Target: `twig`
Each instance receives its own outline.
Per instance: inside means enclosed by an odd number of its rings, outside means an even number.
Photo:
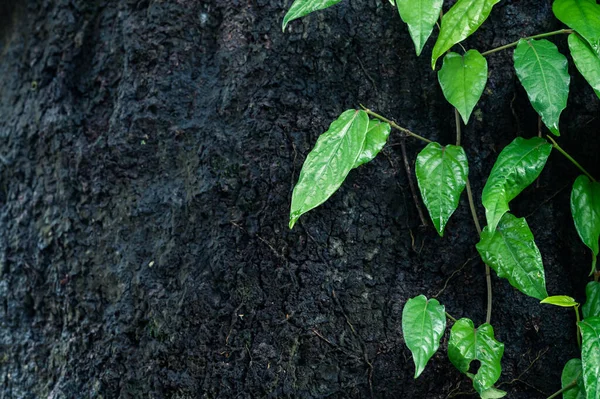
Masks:
[[[428,226],[427,220],[425,218],[419,202],[419,200],[412,178],[412,174],[408,160],[406,151],[405,140],[401,140],[401,145],[402,155],[405,169],[411,192],[419,217],[423,226]]]

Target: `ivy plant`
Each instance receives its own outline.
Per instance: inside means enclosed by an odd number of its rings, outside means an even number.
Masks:
[[[600,7],[595,0],[554,0],[552,9],[556,18],[569,28],[520,38],[511,43],[486,51],[464,48],[461,42],[474,33],[486,20],[499,0],[458,0],[444,12],[444,0],[389,0],[407,26],[418,57],[437,26],[439,30],[431,55],[431,66],[435,70],[438,59],[444,58],[437,74],[441,92],[455,111],[457,131],[456,142],[443,144],[429,140],[364,107],[344,111],[319,138],[305,160],[292,194],[289,225],[292,229],[303,214],[321,205],[340,187],[351,170],[371,161],[385,145],[392,128],[427,144],[416,157],[415,172],[419,191],[437,234],[442,236],[465,190],[473,219],[480,236],[476,248],[486,266],[488,301],[485,322],[477,327],[467,316],[455,320],[438,300],[421,295],[408,299],[403,309],[402,328],[405,343],[413,356],[416,379],[423,373],[429,360],[439,349],[446,332],[447,321],[451,323],[447,352],[450,362],[471,381],[474,389],[481,398],[501,398],[507,394],[494,386],[501,376],[504,344],[497,340],[491,323],[492,287],[489,274],[492,269],[520,292],[540,300],[541,304],[574,309],[576,316],[576,338],[581,350],[581,358],[568,360],[562,372],[562,389],[550,397],[598,399],[600,395],[600,273],[596,267],[600,235],[600,184],[556,142],[553,136],[560,136],[560,115],[567,105],[570,81],[567,58],[550,39],[566,36],[570,55],[578,71],[600,98]],[[583,173],[573,183],[570,205],[574,226],[582,242],[591,252],[591,275],[595,279],[586,286],[586,302],[581,306],[569,295],[548,296],[542,257],[526,219],[510,213],[510,202],[539,177],[553,149],[565,156]],[[500,152],[483,189],[481,201],[485,211],[486,226],[482,229],[475,208],[475,199],[470,188],[468,158],[459,140],[461,123],[467,123],[486,86],[489,71],[487,57],[504,50],[512,50],[515,75],[550,135],[515,139]],[[337,4],[343,0],[294,0],[283,20],[283,31],[294,20]],[[472,369],[473,360],[480,362],[477,370]]]

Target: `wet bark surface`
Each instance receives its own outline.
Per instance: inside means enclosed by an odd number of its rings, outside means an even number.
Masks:
[[[406,300],[421,293],[439,298],[451,315],[484,323],[486,298],[484,268],[473,245],[478,241],[465,196],[441,239],[431,226],[421,227],[402,163],[399,132],[393,132],[387,147],[373,162],[351,172],[343,186],[327,203],[304,216],[292,232],[287,227],[290,196],[303,161],[321,132],[344,110],[364,104],[420,134],[444,144],[455,142],[453,110],[444,100],[429,62],[433,39],[417,59],[405,26],[387,0],[346,0],[332,8],[292,23],[284,35],[280,23],[291,0],[127,1],[33,0],[0,5],[0,310],[0,398],[256,398],[260,397],[337,398],[437,398],[474,396],[468,379],[455,370],[445,356],[448,335],[420,378],[413,381],[413,363],[401,333],[401,311]],[[509,398],[544,398],[559,388],[562,365],[578,355],[572,311],[539,305],[494,276],[493,324],[497,339],[506,344],[500,388],[509,391]],[[570,220],[569,195],[577,170],[560,155],[553,153],[539,180],[510,205],[515,215],[527,217],[545,262],[548,293],[583,297],[590,259]],[[463,144],[469,157],[473,189],[477,198],[499,151],[515,137],[537,135],[537,119],[511,67],[511,50],[488,57],[490,80],[470,124],[463,131]],[[490,18],[465,46],[485,50],[529,35],[561,28],[547,0],[504,1],[495,7]],[[571,64],[572,85],[568,109],[563,113],[561,145],[599,177],[599,101]],[[411,166],[422,144],[407,138],[407,153]],[[554,40],[566,54],[566,37]]]

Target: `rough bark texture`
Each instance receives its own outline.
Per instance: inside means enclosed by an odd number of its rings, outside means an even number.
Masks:
[[[282,34],[280,22],[291,0],[182,0],[148,1],[32,0],[0,4],[0,394],[0,398],[256,398],[260,397],[337,398],[442,398],[472,395],[469,381],[451,366],[445,355],[447,337],[419,380],[413,380],[413,363],[401,334],[401,310],[407,299],[421,293],[436,296],[453,316],[485,321],[485,272],[474,247],[477,237],[464,195],[441,240],[431,226],[421,228],[400,155],[400,134],[394,132],[386,149],[371,163],[352,172],[344,185],[327,203],[303,217],[293,232],[287,229],[290,196],[304,158],[316,140],[338,114],[361,103],[397,120],[400,124],[441,143],[454,142],[453,110],[444,100],[429,62],[433,39],[417,59],[405,26],[387,0],[346,0],[332,8],[295,22]],[[494,276],[493,322],[497,338],[506,344],[500,388],[508,390],[510,398],[543,398],[558,388],[563,364],[577,355],[573,312],[541,305]],[[569,192],[578,171],[557,153],[552,155],[539,181],[511,204],[514,214],[527,217],[544,258],[549,292],[582,298],[590,259],[570,220]],[[470,124],[462,132],[477,198],[498,152],[515,137],[537,135],[537,118],[515,76],[509,50],[489,57],[490,80]],[[551,12],[551,0],[505,0],[495,7],[489,20],[465,45],[482,51],[528,35],[561,28]],[[599,177],[599,101],[571,64],[572,94],[562,120],[561,144]],[[423,144],[407,140],[411,165]],[[566,52],[565,36],[553,40]]]

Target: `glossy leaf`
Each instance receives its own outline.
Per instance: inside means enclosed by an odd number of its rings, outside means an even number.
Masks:
[[[435,69],[437,59],[450,49],[457,43],[463,40],[475,32],[488,17],[494,5],[501,0],[458,0],[442,18],[441,29],[434,47],[432,54],[432,69]]]
[[[552,8],[556,17],[562,22],[579,33],[591,46],[598,55],[600,55],[600,7],[595,0],[555,0]]]
[[[538,177],[542,170],[551,151],[552,146],[541,138],[536,137],[529,139],[517,138],[502,150],[497,159],[483,190],[482,201],[486,211],[486,217],[489,228],[493,231],[501,217],[509,210],[509,202]]]
[[[496,388],[492,387],[480,393],[480,398],[483,399],[499,399],[505,397],[507,394],[507,392]]]
[[[578,323],[582,334],[582,359],[583,379],[587,398],[592,398],[596,399],[600,397],[600,317],[590,317]]]
[[[600,316],[600,283],[592,281],[587,284],[586,289],[586,301],[582,308],[582,314],[584,319],[591,317],[596,317]]]
[[[465,187],[468,174],[468,163],[463,147],[451,145],[443,147],[439,144],[434,142],[427,145],[417,156],[415,171],[420,191],[434,225],[440,236],[442,236],[447,222],[458,206],[460,196]]]
[[[402,322],[402,329],[405,342],[412,354],[415,365],[415,373],[414,378],[416,378],[421,374],[429,360],[439,347],[440,340],[444,333],[446,326],[446,321],[445,308],[435,299],[428,300],[423,294],[408,300],[403,309]]]
[[[443,0],[397,0],[396,2],[400,16],[404,22],[408,25],[408,29],[415,46],[417,56],[419,56],[424,46],[430,35],[442,9]]]
[[[385,145],[389,136],[391,128],[388,123],[373,119],[369,121],[366,137],[363,148],[359,157],[355,163],[354,168],[371,161],[381,150]]]
[[[583,377],[582,364],[581,360],[576,358],[568,361],[563,368],[561,379],[561,388],[564,388],[569,385],[574,381],[577,380],[577,385],[563,392],[563,399],[586,399]]]
[[[341,185],[349,172],[354,166],[363,149],[369,122],[368,116],[364,111],[346,110],[337,120],[332,123],[327,131],[320,136],[312,150],[307,157],[300,173],[299,179],[293,191],[292,198],[289,225],[291,229],[301,215],[325,202]]]
[[[334,5],[340,2],[342,0],[295,0],[290,8],[284,17],[282,27],[283,32],[290,21],[303,17],[315,11],[324,9]]]
[[[580,38],[577,34],[574,33],[569,35],[568,42],[571,55],[577,68],[581,74],[591,86],[600,99],[600,57],[592,49],[587,42]]]
[[[566,57],[562,55],[554,44],[547,40],[521,39],[514,52],[514,64],[517,76],[527,93],[532,106],[541,117],[543,122],[553,134],[559,136],[559,120],[562,110],[566,108],[570,78],[567,67],[568,63]]]
[[[600,183],[590,181],[588,177],[584,175],[580,175],[575,181],[571,193],[571,211],[576,229],[583,243],[591,249],[594,256],[597,256],[599,251],[600,225]]]
[[[462,318],[455,323],[452,328],[448,345],[448,356],[453,365],[463,373],[468,374],[472,360],[480,360],[480,365],[479,369],[473,377],[473,385],[476,391],[481,394],[492,388],[494,383],[499,379],[501,372],[501,360],[505,346],[494,338],[494,331],[491,325],[486,323],[475,329],[472,321],[466,318]]]
[[[507,279],[511,285],[527,295],[542,300],[548,296],[546,291],[544,270],[541,256],[525,218],[518,218],[507,212],[502,218],[496,229],[492,232],[487,225],[482,232],[480,241],[476,247],[483,261],[496,271],[499,276]]]
[[[448,53],[443,60],[443,65],[438,74],[438,79],[444,95],[448,102],[454,106],[459,112],[465,124],[467,124],[472,111],[479,100],[485,87],[487,80],[488,67],[486,59],[476,50],[470,50],[463,56],[456,53]]]
[[[556,296],[550,296],[542,300],[540,303],[545,304],[549,304],[562,307],[574,307],[579,305],[575,300],[575,299],[569,296],[562,295],[558,295]]]

